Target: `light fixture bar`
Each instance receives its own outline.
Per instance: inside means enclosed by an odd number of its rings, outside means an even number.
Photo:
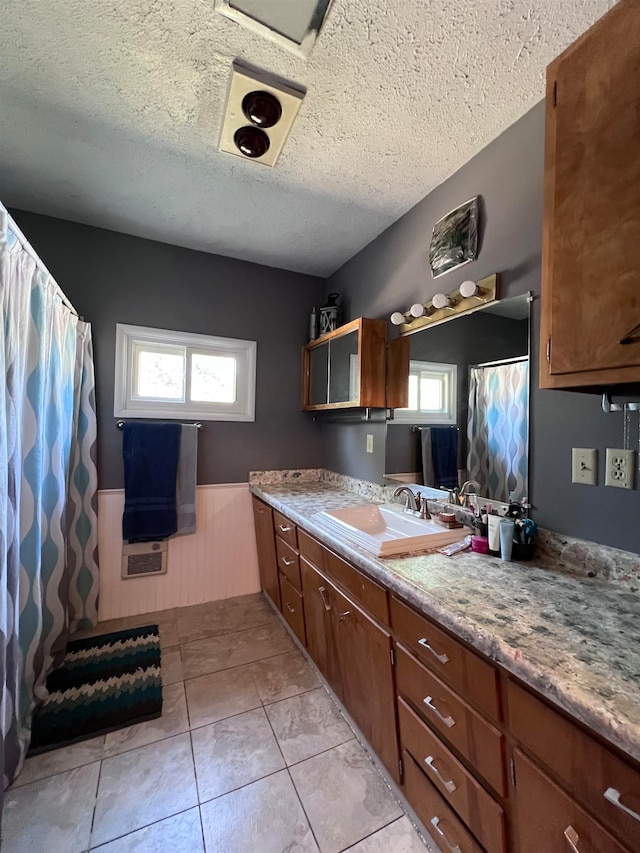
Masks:
[[[422,316],[416,317],[418,304],[412,306],[408,312],[393,312],[391,322],[398,326],[400,335],[406,336],[426,327],[444,322],[456,316],[471,312],[498,300],[498,294],[499,274],[494,274],[476,282],[468,281],[463,282],[458,289],[446,294],[441,293],[437,294],[428,302],[424,303]]]

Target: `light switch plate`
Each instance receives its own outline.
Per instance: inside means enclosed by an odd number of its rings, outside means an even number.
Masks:
[[[582,484],[593,485],[597,484],[597,449],[576,448],[572,448],[572,482]]]
[[[366,452],[369,453],[373,453],[373,435],[371,434],[367,434],[366,437]]]
[[[605,478],[605,486],[621,488],[630,490],[634,488],[635,460],[635,450],[629,450],[606,448],[606,455]]]

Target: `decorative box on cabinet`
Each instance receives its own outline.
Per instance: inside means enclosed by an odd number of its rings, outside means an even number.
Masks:
[[[386,321],[360,318],[320,337],[303,348],[302,410],[319,410],[361,407],[385,408],[385,367]]]
[[[540,386],[544,388],[579,388],[602,391],[602,386],[640,382],[640,209],[638,191],[640,184],[640,51],[640,8],[637,0],[622,0],[547,68],[544,208],[540,356]]]

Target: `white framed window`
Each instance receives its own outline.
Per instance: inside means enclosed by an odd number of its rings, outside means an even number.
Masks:
[[[256,342],[122,324],[116,324],[114,416],[134,418],[190,418],[204,420],[255,421]]]
[[[411,360],[408,381],[408,407],[394,409],[394,421],[400,422],[419,421],[437,424],[456,424],[457,386],[457,364],[428,362]]]

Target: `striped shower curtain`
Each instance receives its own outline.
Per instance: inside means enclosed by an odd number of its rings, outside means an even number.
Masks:
[[[63,303],[57,285],[36,263],[13,233],[7,211],[0,204],[0,365],[5,377],[4,393],[0,395],[0,665],[3,679],[0,712],[0,756],[3,766],[3,789],[14,779],[29,745],[31,715],[36,704],[46,697],[46,676],[62,660],[69,631],[96,624],[98,583],[97,526],[96,425],[93,366],[90,325],[81,321]]]
[[[492,366],[470,368],[467,436],[469,449],[467,464],[469,478],[475,480],[480,484],[479,493],[493,500],[508,501],[512,492],[517,501],[528,496],[528,430],[529,368],[528,359],[518,362]]]

